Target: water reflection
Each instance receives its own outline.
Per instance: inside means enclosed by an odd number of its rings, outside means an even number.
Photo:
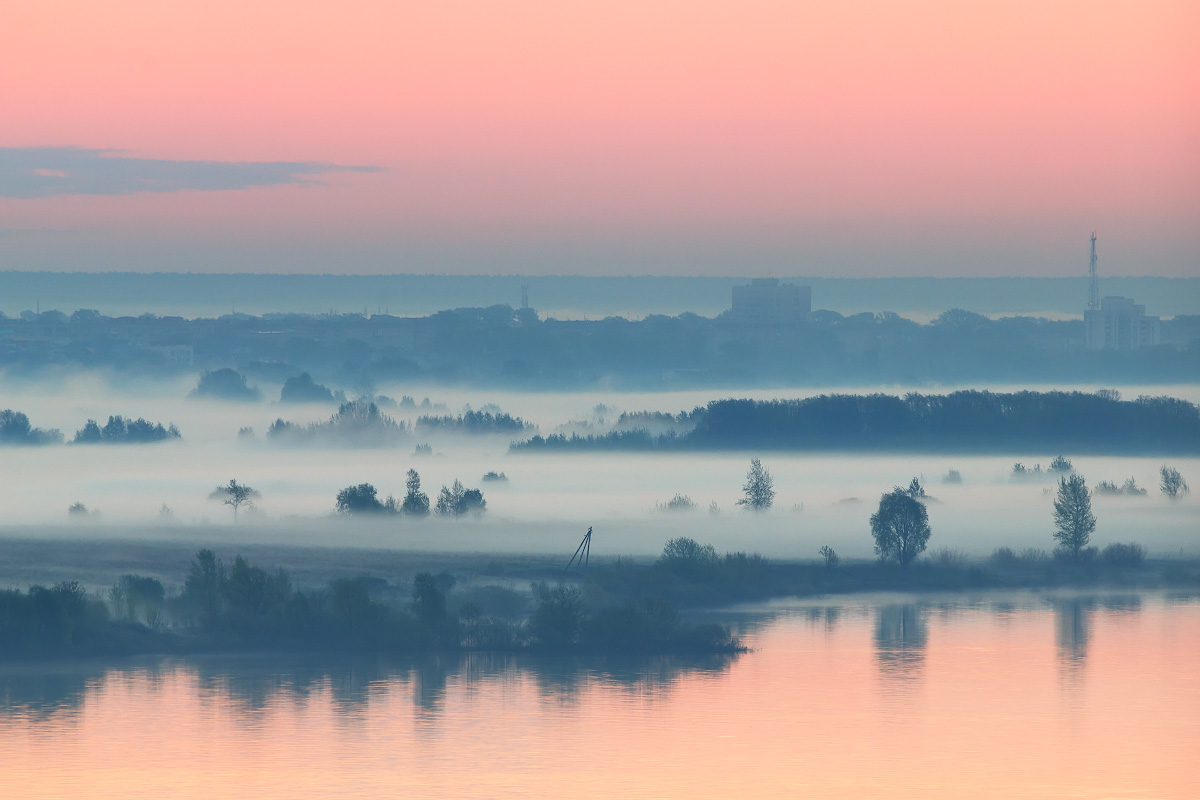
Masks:
[[[821,626],[826,634],[832,634],[836,632],[843,610],[842,606],[831,605],[827,606],[813,606],[805,609],[804,614],[808,622],[816,626]]]
[[[879,669],[883,676],[912,679],[918,676],[923,665],[928,637],[928,629],[926,621],[927,609],[917,604],[893,604],[879,607],[876,612],[874,641]]]
[[[181,675],[195,681],[197,695],[206,702],[229,710],[248,723],[281,704],[304,705],[314,696],[327,694],[340,713],[366,711],[374,694],[407,683],[418,719],[433,720],[442,712],[449,686],[468,695],[491,682],[530,678],[542,695],[557,702],[573,702],[585,688],[596,683],[651,695],[662,695],[686,675],[726,673],[738,656],[685,657],[539,658],[506,654],[469,653],[402,660],[374,659],[332,662],[327,659],[230,658],[162,659],[135,666],[74,665],[67,663],[44,665],[12,665],[0,670],[0,716],[30,719],[57,717],[77,711],[93,692],[102,692],[116,684],[138,683],[140,690],[153,692],[168,677]]]
[[[1096,603],[1094,598],[1071,598],[1073,599],[1055,601],[1054,606],[1057,656],[1061,675],[1070,684],[1074,685],[1081,682],[1085,665],[1093,615]]]
[[[83,666],[76,668],[56,669],[13,665],[0,671],[0,713],[21,712],[36,717],[74,709],[81,705],[87,692],[103,683],[106,670],[97,666]]]
[[[1083,681],[1095,614],[1098,609],[1117,616],[1135,616],[1141,613],[1143,606],[1141,595],[1135,594],[1086,596],[1057,600],[1053,602],[1056,636],[1056,649],[1060,675],[1069,686],[1077,686]]]

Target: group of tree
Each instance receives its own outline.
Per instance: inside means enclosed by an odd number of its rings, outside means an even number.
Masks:
[[[99,444],[152,443],[181,438],[180,431],[173,423],[165,427],[160,423],[152,423],[142,418],[130,419],[118,415],[109,417],[107,423],[102,427],[93,419],[88,419],[83,428],[75,433],[73,444]]]
[[[479,411],[468,410],[457,416],[422,416],[417,419],[415,427],[420,431],[441,431],[471,434],[523,434],[535,430],[535,426],[519,417],[515,417],[503,412]]]
[[[1133,497],[1146,496],[1148,493],[1147,489],[1139,486],[1133,477],[1129,477],[1123,483],[1119,485],[1111,481],[1101,481],[1093,488],[1093,493],[1097,495],[1120,496],[1126,496]]]
[[[299,375],[290,377],[286,380],[281,389],[280,398],[280,403],[320,403],[345,402],[345,393],[340,391],[335,393],[326,386],[316,382],[307,371]]]
[[[174,424],[166,426],[140,418],[130,419],[117,414],[109,417],[105,425],[101,426],[93,419],[88,419],[84,426],[76,432],[72,440],[72,444],[130,444],[153,443],[180,438],[180,432]],[[64,435],[57,429],[42,429],[33,427],[26,414],[10,409],[0,410],[0,445],[46,445],[63,443]]]
[[[924,504],[925,494],[916,478],[906,490],[898,487],[881,497],[878,509],[869,520],[875,543],[875,552],[881,559],[895,561],[902,566],[909,564],[925,550],[931,535],[927,509]],[[1095,558],[1095,548],[1089,548],[1092,533],[1096,530],[1096,517],[1092,511],[1091,498],[1084,476],[1071,471],[1060,478],[1053,506],[1054,538],[1057,544],[1056,555],[1069,562],[1080,563]],[[1116,563],[1140,562],[1142,550],[1136,545],[1114,545],[1104,551],[1104,560]],[[1186,483],[1173,468],[1163,466],[1162,473],[1164,494],[1174,498],[1187,491]],[[1060,458],[1055,466],[1055,472],[1068,472],[1072,468]],[[1175,495],[1169,492],[1168,487],[1175,490]]]
[[[249,402],[262,400],[262,393],[259,389],[249,386],[245,376],[230,367],[202,372],[196,387],[189,395],[194,398]]]
[[[192,559],[178,594],[153,577],[124,574],[104,597],[89,596],[78,583],[0,592],[0,657],[64,656],[106,653],[237,651],[417,653],[477,650],[497,652],[691,654],[733,653],[743,649],[727,628],[716,624],[694,625],[683,619],[669,602],[652,598],[600,601],[588,598],[574,585],[535,584],[530,615],[486,615],[483,607],[454,593],[455,579],[450,574],[417,573],[408,585],[369,577],[341,577],[318,589],[298,588],[284,569],[266,570],[239,556],[229,563],[206,548]]]
[[[480,489],[467,489],[457,478],[450,487],[443,485],[439,493],[436,504],[436,512],[442,516],[453,517],[482,514],[486,509],[486,502]]]
[[[407,440],[408,430],[405,422],[399,422],[381,412],[377,404],[366,399],[343,402],[328,421],[301,425],[278,418],[268,429],[266,437],[270,440],[292,443],[310,443],[355,444],[361,446],[389,446]]]
[[[338,493],[334,507],[339,514],[358,515],[400,514],[411,517],[424,517],[430,515],[430,498],[421,489],[421,479],[416,469],[409,469],[406,478],[406,493],[399,501],[391,495],[381,502],[376,487],[367,483],[347,487]],[[452,517],[482,514],[486,509],[486,502],[480,489],[467,489],[458,479],[449,487],[442,485],[434,509],[439,516]]]
[[[1190,402],[1166,397],[1144,397],[1124,402],[1110,393],[1044,392],[995,393],[984,391],[959,391],[944,395],[825,395],[803,399],[763,401],[743,399],[717,400],[676,417],[687,429],[654,434],[644,429],[614,430],[602,435],[555,434],[512,444],[513,451],[758,449],[804,451],[916,451],[983,452],[1016,448],[1052,448],[1082,453],[1157,453],[1200,454],[1200,409]],[[1105,437],[1095,437],[1095,430],[1106,430]]]
[[[0,410],[0,445],[42,445],[59,443],[63,441],[63,434],[57,429],[42,429],[33,427],[26,414],[10,409]]]

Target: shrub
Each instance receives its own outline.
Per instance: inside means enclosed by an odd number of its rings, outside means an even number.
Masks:
[[[952,548],[942,548],[928,555],[930,562],[940,567],[955,568],[964,566],[968,560],[966,553],[961,550]]]
[[[1048,469],[1051,472],[1069,472],[1073,471],[1073,463],[1060,454],[1050,462]]]
[[[1097,559],[1099,555],[1099,549],[1093,546],[1081,548],[1076,556],[1071,548],[1059,545],[1053,552],[1052,556],[1055,561],[1062,562],[1073,562],[1082,565],[1089,565],[1094,563]]]
[[[664,547],[662,555],[656,563],[683,577],[695,578],[711,570],[719,562],[719,557],[715,549],[711,544],[703,545],[688,537],[677,537],[669,540]]]
[[[355,514],[377,514],[385,511],[385,505],[378,500],[376,488],[370,484],[364,483],[358,485],[346,487],[337,494],[335,506],[338,513],[354,515]]]
[[[1013,567],[1020,565],[1020,560],[1017,554],[1010,547],[1002,546],[994,550],[990,557],[990,561],[1002,567]]]
[[[689,496],[677,493],[676,495],[665,503],[656,503],[656,510],[665,512],[682,511],[691,511],[696,509],[697,505]]]
[[[1100,561],[1109,566],[1123,568],[1132,568],[1140,566],[1145,558],[1145,549],[1138,543],[1114,543],[1105,547],[1100,554]]]
[[[991,554],[990,559],[993,563],[1001,567],[1012,568],[1041,564],[1049,561],[1051,557],[1046,551],[1035,548],[1027,548],[1018,553],[1006,545],[998,548]]]

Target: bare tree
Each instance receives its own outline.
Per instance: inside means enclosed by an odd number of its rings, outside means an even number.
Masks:
[[[1162,493],[1172,500],[1178,499],[1183,495],[1189,493],[1190,488],[1177,469],[1163,465],[1160,469],[1160,486]]]
[[[253,500],[262,496],[258,491],[247,485],[238,483],[235,479],[231,479],[227,485],[217,487],[209,496],[209,500],[219,500],[233,508],[234,516],[234,521],[236,524],[238,509],[244,505],[253,507]]]
[[[1057,496],[1054,502],[1054,519],[1057,529],[1053,535],[1063,552],[1070,554],[1072,560],[1079,561],[1082,552],[1089,542],[1091,533],[1095,530],[1096,520],[1091,511],[1090,494],[1083,476],[1076,474],[1060,479]]]
[[[743,487],[744,497],[736,503],[750,510],[759,511],[764,511],[770,508],[774,501],[773,479],[769,472],[762,465],[759,459],[751,459],[751,465]]]

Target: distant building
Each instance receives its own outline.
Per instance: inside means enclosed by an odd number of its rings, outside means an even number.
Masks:
[[[1104,297],[1098,310],[1090,309],[1084,312],[1086,331],[1086,345],[1088,349],[1130,351],[1161,344],[1160,317],[1145,315],[1145,305],[1135,304],[1133,299],[1121,297]]]
[[[793,323],[804,320],[811,311],[811,287],[780,283],[777,278],[752,279],[750,285],[734,286],[732,290],[731,320],[739,324],[750,325],[777,325]]]

